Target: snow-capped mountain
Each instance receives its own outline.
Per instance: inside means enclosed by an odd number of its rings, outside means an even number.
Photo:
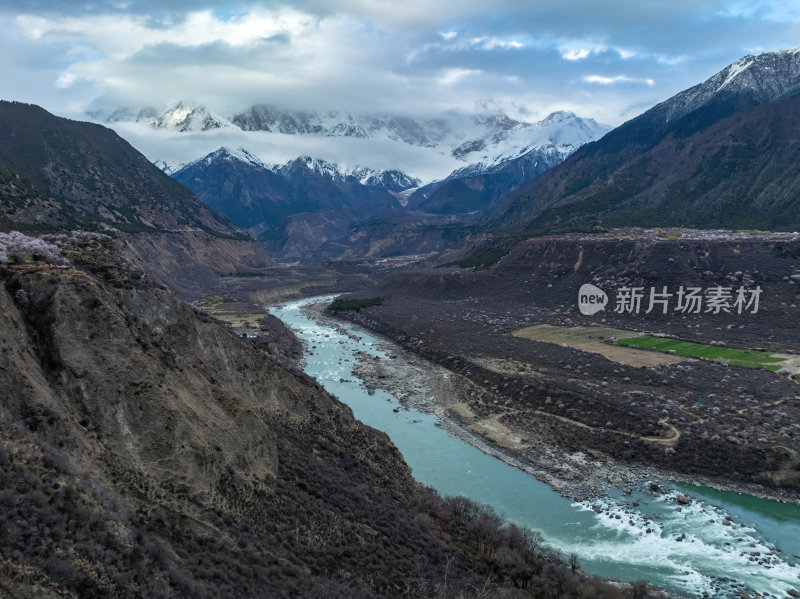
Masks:
[[[392,115],[368,115],[337,111],[306,112],[289,110],[266,105],[255,105],[230,116],[223,116],[203,105],[180,102],[168,108],[115,109],[108,117],[98,110],[88,115],[111,126],[133,143],[148,145],[150,138],[170,146],[152,159],[164,159],[168,155],[170,164],[188,163],[198,157],[185,155],[188,147],[199,147],[208,152],[210,143],[232,147],[242,145],[270,162],[282,163],[299,155],[317,156],[337,165],[342,172],[352,172],[361,168],[383,171],[400,170],[424,181],[445,178],[454,170],[475,164],[474,172],[485,170],[486,166],[514,158],[546,142],[557,146],[561,154],[566,154],[582,143],[596,138],[607,129],[590,119],[583,120],[570,113],[554,113],[541,122],[524,122],[502,114],[463,114],[451,110],[431,119]],[[181,143],[179,134],[192,134],[192,144]],[[177,161],[174,157],[177,151],[183,152]],[[147,134],[148,130],[157,130],[159,134]]]
[[[349,174],[358,179],[362,185],[381,187],[391,191],[400,192],[416,187],[422,182],[418,179],[412,177],[407,174],[395,169],[387,170],[377,170],[362,167],[353,169]]]
[[[245,228],[260,226],[270,228],[279,226],[283,218],[300,213],[323,209],[358,211],[362,216],[399,208],[400,204],[393,194],[415,185],[417,181],[400,171],[379,171],[362,168],[352,172],[342,171],[335,164],[308,156],[301,156],[282,165],[268,165],[243,148],[231,149],[223,147],[178,169],[170,175],[188,187],[205,203]]]
[[[382,116],[354,115],[350,113],[336,111],[324,112],[300,112],[281,109],[273,106],[256,105],[231,117],[231,122],[245,131],[258,131],[298,135],[313,135],[325,137],[351,137],[364,139],[368,138],[381,137],[415,146],[433,147],[446,143],[453,134],[451,126],[447,119],[419,119],[396,116]]]
[[[557,111],[537,123],[505,122],[505,133],[502,138],[474,140],[470,145],[461,145],[462,157],[470,161],[468,165],[456,169],[445,178],[421,187],[412,194],[408,201],[411,206],[438,213],[455,213],[487,209],[501,197],[525,182],[562,162],[582,145],[598,139],[610,129],[606,126],[601,125],[592,119],[582,119],[571,112]]]
[[[304,176],[315,175],[331,182],[340,183],[347,181],[347,175],[341,171],[336,165],[325,160],[312,158],[311,156],[301,156],[276,168],[275,171],[289,180],[299,176]]]
[[[664,111],[664,117],[667,122],[676,120],[720,97],[745,96],[751,98],[753,105],[765,103],[800,92],[800,45],[796,47],[742,57],[705,81],[676,95],[653,108]]]
[[[797,220],[797,161],[791,150],[796,128],[800,93],[800,46],[741,58],[708,79],[664,101],[613,130],[596,143],[577,150],[566,165],[556,167],[510,193],[487,221],[486,227],[516,227],[540,231],[578,229],[600,226],[690,226],[698,228],[761,227],[776,230],[795,229]]]
[[[360,167],[349,169],[342,169],[333,163],[320,159],[316,159],[309,156],[301,156],[280,166],[270,167],[273,171],[282,175],[287,179],[311,173],[324,177],[333,182],[342,182],[357,183],[364,186],[376,187],[396,192],[400,192],[419,185],[420,181],[398,170],[385,170]],[[246,151],[240,149],[239,152],[244,152],[250,156]]]
[[[183,102],[179,102],[175,105],[165,109],[160,109],[150,106],[136,110],[126,107],[117,109],[105,119],[107,123],[130,122],[143,123],[154,129],[168,129],[180,132],[199,131],[208,131],[225,128],[232,128],[233,126],[228,120],[212,112],[202,105],[188,105]],[[102,117],[103,112],[94,112],[90,114],[95,118]]]
[[[271,166],[262,161],[244,148],[240,147],[233,149],[226,147],[220,147],[219,149],[187,165],[183,165],[176,170],[180,170],[189,166],[201,164],[208,166],[218,163],[231,163],[229,164],[241,163],[258,168],[263,168],[275,171],[276,166]]]
[[[593,119],[583,119],[571,112],[558,111],[535,123],[527,123],[515,122],[506,129],[503,135],[473,140],[464,144],[457,149],[459,157],[470,163],[454,171],[448,178],[495,172],[501,170],[506,163],[537,151],[541,153],[560,156],[562,161],[582,145],[600,138],[611,128],[600,124]]]
[[[337,235],[344,234],[348,228],[372,216],[402,209],[404,202],[398,192],[416,184],[416,180],[399,171],[377,171],[363,168],[348,172],[327,161],[303,155],[282,165],[268,165],[243,148],[233,149],[223,147],[178,169],[171,176],[188,187],[204,203],[261,239],[279,259],[297,259]]]
[[[171,175],[174,172],[180,168],[170,164],[163,160],[157,160],[152,163],[167,175]]]

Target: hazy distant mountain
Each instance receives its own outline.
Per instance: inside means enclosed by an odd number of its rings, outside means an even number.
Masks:
[[[106,122],[110,123],[132,121],[144,123],[155,129],[173,129],[181,132],[194,131],[206,131],[220,129],[233,126],[225,118],[210,112],[205,106],[199,105],[192,106],[179,102],[175,106],[165,109],[158,109],[154,107],[145,107],[138,110],[127,108],[121,108],[114,111],[106,118]],[[93,115],[102,117],[102,113]]]
[[[300,135],[315,135],[329,137],[352,137],[361,138],[382,137],[412,145],[431,147],[446,143],[454,134],[451,124],[444,118],[424,119],[396,116],[367,116],[335,111],[325,112],[298,112],[265,105],[255,105],[231,118],[232,123],[246,131],[259,131]]]
[[[530,231],[581,229],[594,226],[639,225],[681,225],[703,227],[757,227],[781,229],[800,227],[800,211],[792,193],[798,186],[796,140],[799,133],[796,93],[800,92],[800,47],[742,58],[699,85],[682,92],[608,133],[601,140],[583,146],[562,164],[520,188],[500,203],[488,225],[526,229]]]

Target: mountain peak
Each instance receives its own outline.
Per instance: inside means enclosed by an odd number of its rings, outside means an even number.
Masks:
[[[346,177],[339,169],[336,165],[325,160],[317,158],[313,158],[309,155],[302,155],[292,160],[277,168],[276,172],[289,177],[300,171],[310,172],[330,179],[334,181],[344,181]]]
[[[580,120],[574,112],[560,110],[552,112],[546,117],[537,123],[535,124],[540,127],[548,126],[552,124],[557,124],[569,121]]]
[[[800,46],[741,57],[705,81],[674,96],[655,107],[664,111],[667,122],[676,120],[694,111],[721,96],[740,96],[748,98],[752,106],[773,101],[800,91]]]
[[[226,119],[210,111],[206,106],[185,101],[180,101],[166,108],[159,108],[155,106],[145,106],[137,111],[129,107],[122,107],[115,110],[105,119],[106,123],[130,122],[131,121],[145,124],[155,129],[169,129],[181,132],[198,131],[206,131],[233,127]],[[98,118],[103,111],[94,111],[86,113],[93,118]]]
[[[238,161],[258,167],[269,168],[265,163],[241,146],[235,149],[224,146],[200,159],[205,161],[207,165],[215,161],[225,160],[226,161]]]

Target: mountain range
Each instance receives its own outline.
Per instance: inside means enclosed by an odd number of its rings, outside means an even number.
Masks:
[[[322,157],[347,171],[365,168],[380,170],[407,170],[414,177],[430,182],[432,178],[423,176],[399,165],[389,168],[380,168],[369,162],[383,158],[375,155],[376,148],[383,155],[418,155],[413,164],[431,162],[426,158],[435,156],[440,169],[434,179],[443,179],[453,171],[465,168],[484,170],[500,162],[506,161],[548,143],[558,147],[561,153],[568,153],[587,141],[598,138],[610,128],[591,119],[579,119],[570,113],[556,112],[538,122],[527,122],[502,114],[467,114],[451,111],[430,118],[389,115],[356,114],[338,111],[302,112],[265,105],[256,105],[226,117],[202,105],[182,101],[166,107],[118,108],[109,113],[99,110],[85,113],[93,120],[113,127],[137,125],[150,130],[195,135],[195,139],[226,137],[223,145],[229,145],[238,132],[238,143],[263,158],[256,145],[285,146],[289,135],[300,153],[320,157],[320,150],[330,154]],[[176,170],[196,157],[181,164],[167,161],[167,170]],[[575,129],[560,134],[556,129]],[[343,147],[339,142],[349,140]]]
[[[243,148],[233,150],[223,147],[173,172],[171,177],[192,189],[205,204],[245,228],[275,228],[285,218],[294,214],[331,209],[360,212],[369,215],[398,208],[400,203],[393,193],[415,186],[417,181],[398,171],[377,171],[362,169],[344,174],[333,164],[306,156],[301,156],[283,165],[267,165]]]
[[[454,231],[433,240],[430,233],[442,227],[462,226],[459,236],[474,232],[501,230],[527,234],[625,226],[653,226],[799,228],[800,218],[793,197],[796,184],[794,139],[797,125],[794,96],[800,89],[800,49],[796,48],[743,57],[703,82],[672,97],[613,130],[568,112],[557,112],[540,121],[528,124],[505,115],[446,115],[428,119],[355,115],[342,112],[297,112],[259,104],[225,118],[204,107],[181,103],[162,110],[117,111],[106,119],[138,121],[154,128],[209,135],[218,129],[306,139],[382,140],[451,158],[461,164],[442,177],[415,188],[415,177],[398,169],[372,169],[302,155],[279,166],[269,166],[247,151],[219,150],[171,172],[206,203],[255,235],[280,259],[292,261],[365,257],[414,250],[407,229],[417,227],[425,249],[436,250],[446,246]]]
[[[162,162],[160,166],[189,188],[209,206],[259,238],[275,256],[288,261],[321,259],[315,251],[325,243],[332,242],[331,247],[344,247],[337,239],[346,237],[355,226],[360,229],[359,239],[384,239],[377,243],[386,252],[400,251],[395,242],[386,242],[385,235],[402,240],[402,248],[412,247],[405,234],[396,229],[409,227],[412,221],[424,226],[427,249],[438,249],[445,240],[430,246],[429,228],[444,216],[461,215],[461,220],[473,219],[491,207],[498,199],[524,182],[563,160],[583,144],[599,137],[606,129],[592,120],[582,119],[571,113],[557,112],[536,123],[522,123],[506,118],[486,118],[484,125],[492,134],[460,143],[459,156],[477,158],[476,162],[461,167],[442,180],[418,188],[420,181],[398,170],[376,170],[362,167],[343,169],[327,161],[301,156],[282,165],[268,165],[245,149],[221,148],[175,170]],[[302,128],[282,112],[284,129],[292,123],[290,130],[312,135],[321,133],[306,121]],[[350,247],[344,254],[323,254],[329,259],[361,256]],[[380,215],[379,226],[370,232],[370,219]]]
[[[463,154],[474,157],[476,152],[483,152],[478,161],[455,170],[443,180],[433,182],[418,189],[409,198],[409,204],[428,212],[441,213],[459,213],[488,209],[500,198],[520,185],[561,162],[583,145],[598,139],[608,131],[608,127],[597,124],[593,119],[583,119],[570,112],[559,111],[552,113],[546,118],[529,126],[517,127],[513,134],[505,138],[502,150],[496,144],[488,148],[485,139],[474,140],[465,145],[470,151]]]
[[[611,131],[601,139],[580,148],[569,159],[510,194],[495,208],[485,226],[529,232],[584,230],[595,227],[676,225],[694,227],[760,228],[778,230],[800,229],[800,207],[796,200],[800,184],[797,167],[798,109],[800,86],[800,47],[741,58],[704,82],[678,94]]]

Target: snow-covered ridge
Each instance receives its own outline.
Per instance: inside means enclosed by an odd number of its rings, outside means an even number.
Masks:
[[[485,143],[482,149],[478,150],[478,139],[473,145],[476,149],[463,155],[471,164],[456,171],[462,176],[477,171],[490,172],[510,161],[535,151],[559,154],[563,160],[581,146],[602,137],[610,128],[599,124],[593,119],[583,119],[571,112],[558,111],[535,123],[521,123],[509,131],[507,135],[500,139]]]
[[[105,119],[107,123],[126,122],[134,122],[143,123],[155,129],[168,129],[182,132],[215,130],[235,127],[226,118],[212,112],[203,105],[180,102],[165,110],[150,106],[136,110],[126,107],[115,110]],[[89,114],[95,118],[102,118],[103,113],[100,111]]]
[[[181,170],[198,166],[209,167],[215,164],[228,163],[238,163],[270,171],[289,180],[298,176],[318,175],[333,182],[357,182],[361,185],[379,187],[394,191],[401,191],[418,186],[420,181],[398,170],[385,170],[362,167],[344,168],[325,160],[308,156],[300,156],[281,165],[271,165],[264,162],[244,148],[234,148],[223,147],[189,163],[176,166],[169,165],[163,161],[156,161],[154,164],[167,174],[172,174]]]
[[[271,167],[242,147],[231,149],[227,147],[221,147],[220,149],[207,155],[199,160],[208,165],[216,161],[239,161],[253,166],[266,168],[272,170]]]
[[[153,129],[180,132],[211,132],[219,130],[253,132],[322,138],[381,139],[404,145],[433,149],[441,154],[448,155],[464,162],[475,162],[475,156],[487,153],[509,155],[520,150],[522,145],[542,143],[540,131],[547,130],[552,138],[557,127],[564,127],[577,130],[562,136],[568,138],[562,144],[578,145],[605,133],[609,128],[598,124],[592,119],[583,120],[572,113],[554,112],[540,122],[530,123],[516,120],[504,114],[484,114],[466,115],[447,113],[438,118],[419,118],[391,115],[357,115],[341,111],[313,112],[292,111],[265,105],[256,105],[229,117],[224,117],[202,105],[180,102],[165,108],[146,107],[138,109],[118,108],[106,117],[102,111],[91,112],[92,118],[109,123],[141,123]],[[562,143],[556,139],[550,140],[557,145]],[[578,130],[583,130],[583,135],[575,135]],[[505,148],[510,143],[513,147]]]
[[[665,112],[667,121],[675,120],[703,106],[713,98],[723,94],[751,93],[759,102],[766,103],[800,91],[800,46],[745,56],[732,63],[705,81],[674,96],[659,105]]]
[[[341,113],[306,115],[302,121],[292,120],[298,113],[290,114],[284,111],[280,119],[272,112],[268,115],[271,122],[289,123],[292,127],[279,133],[272,131],[240,132],[241,141],[233,142],[247,144],[257,150],[251,143],[266,135],[282,143],[287,139],[296,139],[301,152],[309,151],[288,161],[282,157],[278,166],[270,166],[276,157],[271,155],[268,164],[262,153],[227,145],[200,158],[208,162],[234,159],[287,176],[291,173],[316,173],[337,182],[351,176],[364,185],[382,187],[396,192],[421,185],[422,181],[385,158],[396,152],[420,154],[420,161],[432,153],[448,161],[451,167],[426,181],[495,172],[510,162],[524,156],[535,168],[537,164],[556,165],[584,144],[601,138],[610,128],[590,119],[583,119],[571,112],[557,111],[537,122],[523,122],[504,115],[478,115],[450,120],[446,127],[441,122],[388,117],[358,122],[352,115],[347,115],[351,137],[341,142],[341,150],[334,153],[328,152],[325,160],[313,156],[317,148],[316,140],[336,141],[331,137],[333,130],[343,134]],[[185,104],[181,104],[179,117],[164,115],[148,122],[157,124],[161,131],[171,123],[193,124],[188,115],[204,115],[208,112],[198,109],[188,110]],[[373,143],[377,140],[364,138],[368,130],[371,135],[383,136],[381,156],[363,151],[360,157],[350,154],[354,144]],[[158,165],[169,175],[189,163]],[[214,131],[189,129],[196,136],[214,136]],[[381,169],[365,161],[379,156]],[[265,120],[264,107],[252,112]],[[440,144],[432,148],[423,144],[438,139]],[[177,139],[187,132],[179,129]],[[417,146],[404,140],[419,142]],[[369,130],[365,124],[375,125]]]

